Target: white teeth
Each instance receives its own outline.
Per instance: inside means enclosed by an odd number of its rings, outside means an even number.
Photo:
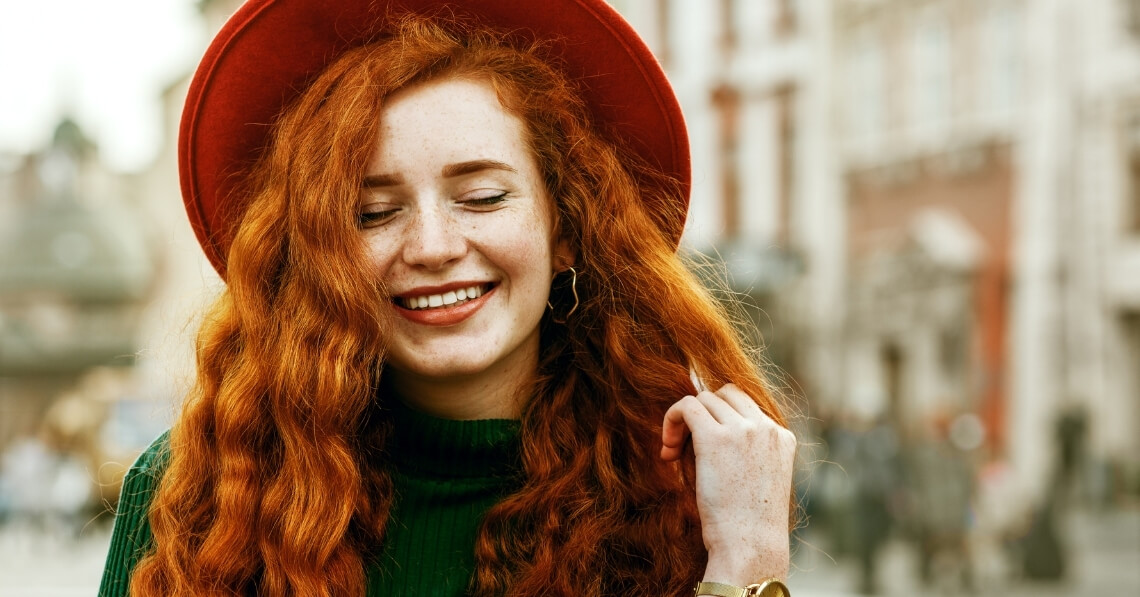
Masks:
[[[450,306],[462,301],[478,298],[483,295],[483,288],[480,286],[474,286],[438,294],[414,297],[410,297],[403,299],[403,303],[407,309],[415,309],[436,308],[446,305]]]

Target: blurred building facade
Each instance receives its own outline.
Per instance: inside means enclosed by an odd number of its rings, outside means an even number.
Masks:
[[[983,424],[985,459],[1008,463],[1018,486],[1030,500],[1042,499],[1056,466],[1055,426],[1062,413],[1082,412],[1089,426],[1089,454],[1103,491],[1136,490],[1140,469],[1140,216],[1140,3],[1129,0],[954,0],[718,1],[614,0],[648,40],[672,77],[688,119],[693,147],[694,191],[686,244],[724,259],[734,287],[762,308],[767,342],[816,417],[869,420],[886,417],[905,437],[936,421],[967,413]]]
[[[116,498],[121,477],[134,458],[169,422],[193,380],[193,340],[197,316],[222,285],[200,250],[184,214],[178,184],[175,134],[190,75],[186,73],[163,92],[166,142],[150,167],[134,174],[108,171],[97,150],[74,122],[66,118],[58,127],[53,145],[31,155],[0,155],[0,455],[12,456],[0,464],[0,521],[48,508],[60,463],[79,462],[80,475],[91,487],[76,502],[79,507],[99,509]],[[204,25],[215,31],[240,1],[206,0],[199,3]],[[38,454],[36,478],[20,482],[21,454]]]
[[[136,196],[129,178],[106,171],[98,160],[95,148],[74,122],[66,118],[57,126],[51,146],[33,155],[12,157],[0,172],[0,430],[0,454],[8,451],[44,454],[42,469],[59,466],[59,470],[88,471],[70,475],[80,490],[68,496],[12,480],[13,466],[0,466],[0,490],[0,518],[11,505],[40,511],[57,503],[76,509],[100,498],[100,485],[109,480],[112,498],[118,481],[98,478],[104,462],[122,455],[106,451],[100,432],[129,386],[139,347],[139,314],[152,294],[154,273],[149,237],[134,209]],[[32,475],[48,475],[51,471],[27,469]]]

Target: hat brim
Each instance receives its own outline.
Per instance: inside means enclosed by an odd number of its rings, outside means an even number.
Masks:
[[[220,30],[206,51],[190,85],[179,131],[179,166],[182,195],[194,231],[212,265],[225,278],[226,258],[236,206],[229,204],[241,175],[259,156],[267,144],[272,125],[285,106],[298,96],[319,72],[347,50],[370,41],[383,31],[385,14],[435,11],[445,6],[456,14],[499,29],[551,41],[553,53],[561,60],[565,75],[576,82],[597,123],[620,143],[681,183],[686,209],[690,185],[690,161],[688,140],[680,107],[660,65],[632,27],[603,0],[561,0],[536,3],[531,0],[469,0],[460,4],[438,0],[251,0],[242,5]],[[678,242],[685,222],[681,221],[671,233]]]

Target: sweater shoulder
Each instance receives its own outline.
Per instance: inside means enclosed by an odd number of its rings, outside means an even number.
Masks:
[[[170,443],[170,431],[168,430],[158,436],[136,459],[124,478],[124,489],[130,483],[138,489],[150,488],[151,492],[157,488],[157,484],[166,468],[169,459]]]
[[[169,458],[169,429],[155,439],[138,457],[125,475],[116,512],[110,547],[99,592],[100,597],[121,597],[128,594],[131,573],[137,564],[153,546],[153,541],[148,516],[151,502],[160,482]]]

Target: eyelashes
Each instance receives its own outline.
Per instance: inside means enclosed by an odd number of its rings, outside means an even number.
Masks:
[[[483,207],[496,205],[502,202],[507,198],[508,194],[507,192],[502,192],[494,195],[466,200],[460,201],[464,206]]]
[[[358,224],[363,228],[369,228],[377,226],[386,222],[392,218],[400,210],[396,209],[385,209],[387,210],[370,211],[360,212],[357,216]]]
[[[393,207],[386,209],[376,209],[383,208],[386,204],[373,204],[370,210],[366,209],[357,214],[358,225],[362,228],[373,228],[384,224],[393,219],[404,208],[400,207]],[[460,199],[455,202],[459,205],[476,212],[493,211],[507,200],[510,194],[504,191],[491,195],[477,197],[469,199]]]

